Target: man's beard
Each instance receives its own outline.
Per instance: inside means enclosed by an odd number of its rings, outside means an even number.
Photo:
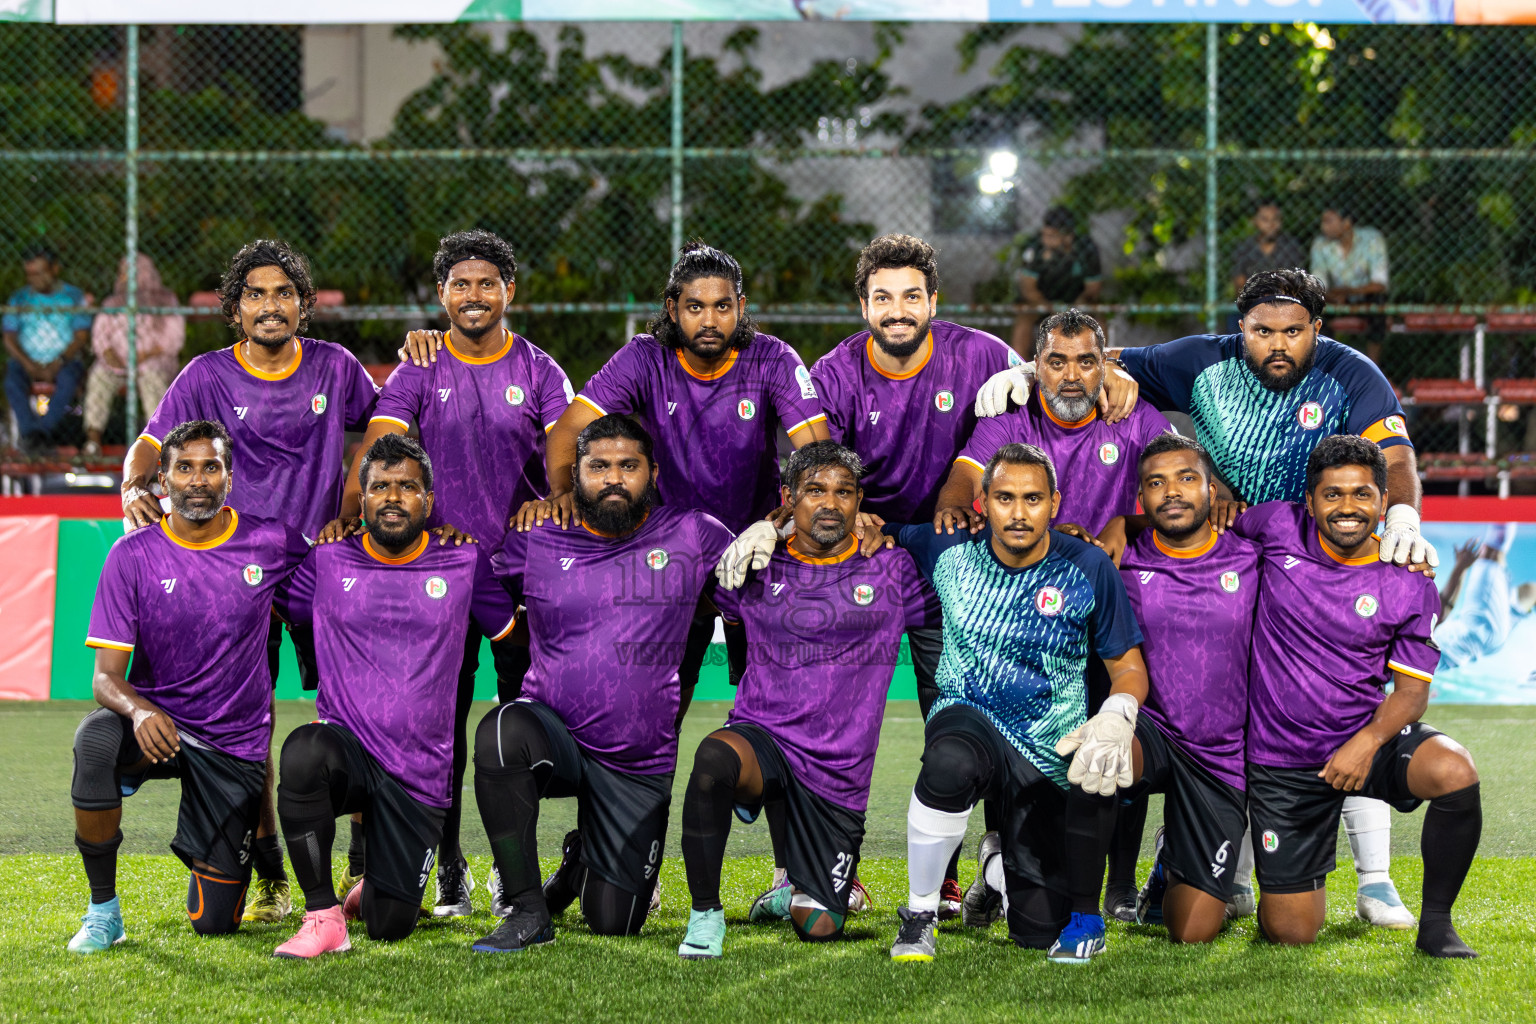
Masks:
[[[1054,396],[1041,387],[1041,396],[1051,413],[1062,422],[1075,423],[1088,417],[1097,405],[1102,388],[1102,384],[1079,395],[1072,394],[1062,395],[1059,390]]]
[[[744,350],[749,346],[756,334],[755,322],[750,321],[745,317],[741,317],[738,321],[736,326],[728,337],[724,338],[726,348],[733,350]],[[699,352],[694,348],[694,341],[699,338],[701,334],[696,334],[691,338],[683,338],[683,346],[696,355],[706,355]],[[709,335],[710,341],[718,341],[721,337],[717,334]]]
[[[369,520],[368,525],[368,532],[378,543],[395,550],[402,550],[415,544],[425,531],[426,514],[424,510],[409,516],[397,526],[387,524],[381,520]],[[404,511],[398,505],[385,505],[380,508],[381,513],[385,508]]]
[[[1023,545],[1012,544],[1008,539],[1008,533],[996,532],[999,544],[1011,555],[1015,557],[1022,557],[1028,554],[1036,548],[1049,531],[1037,532]],[[1007,526],[1011,527],[1020,521],[1010,521]]]
[[[462,324],[456,319],[452,321],[453,330],[469,340],[478,341],[494,330],[502,326],[500,318],[488,318],[483,327],[469,327]],[[482,303],[468,303],[458,308],[457,313],[463,313],[469,310],[490,312],[491,307]]]
[[[1153,512],[1152,517],[1154,525],[1158,532],[1173,540],[1181,540],[1192,535],[1208,522],[1211,510],[1211,504],[1208,496],[1200,505],[1192,506],[1195,513],[1188,526],[1178,527],[1171,527],[1165,524],[1161,516],[1166,503]]]
[[[850,525],[848,519],[839,513],[835,522],[831,520],[829,513],[820,511],[813,519],[806,533],[816,544],[826,550],[840,543],[850,534]]]
[[[1262,362],[1256,362],[1245,344],[1245,362],[1248,368],[1265,388],[1276,393],[1283,393],[1291,389],[1309,374],[1314,365],[1316,353],[1316,345],[1314,340],[1314,345],[1300,365],[1286,357],[1290,362],[1290,368],[1277,378],[1272,375]]]
[[[1319,526],[1323,535],[1332,545],[1341,550],[1351,549],[1367,541],[1373,532],[1371,526],[1368,522],[1366,531],[1355,539],[1351,539],[1343,536],[1336,531],[1331,516],[1325,519],[1319,520]]]
[[[294,337],[297,329],[289,329],[290,325],[284,320],[283,327],[288,332],[277,338],[258,337],[251,333],[247,333],[246,337],[249,342],[274,351],[287,345]],[[252,325],[260,329],[263,324],[259,321]]]
[[[901,359],[913,355],[927,339],[931,326],[931,316],[918,320],[907,316],[885,317],[879,324],[869,322],[871,334],[876,344],[884,354],[893,358]],[[906,343],[897,343],[890,341],[886,333],[886,327],[909,323],[914,326],[913,340]]]
[[[217,516],[222,509],[228,490],[227,486],[216,500],[206,506],[195,506],[188,504],[189,497],[203,498],[212,492],[206,491],[194,492],[190,489],[178,490],[170,489],[169,496],[173,510],[184,519],[193,522],[206,522]]]
[[[613,535],[624,535],[632,532],[640,526],[651,508],[660,499],[653,485],[648,484],[645,490],[637,497],[630,497],[629,492],[620,485],[610,486],[589,497],[584,488],[578,486],[573,497],[576,510],[582,522],[602,533]],[[610,495],[618,495],[626,499],[622,504],[605,500]]]

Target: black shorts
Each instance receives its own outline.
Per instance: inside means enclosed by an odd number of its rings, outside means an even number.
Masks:
[[[578,799],[577,826],[582,835],[581,862],[590,872],[624,891],[648,899],[655,885],[664,850],[674,773],[640,774],[621,772],[604,765],[581,749],[562,720],[549,706],[523,697],[516,703],[531,710],[541,723],[554,756],[550,780],[541,796]]]
[[[1143,714],[1136,720],[1135,735],[1143,751],[1143,777],[1125,795],[1133,799],[1155,792],[1166,794],[1164,816],[1165,836],[1161,859],[1166,869],[1179,881],[1225,902],[1238,882],[1234,874],[1239,849],[1247,823],[1247,798],[1244,791],[1212,775]]]
[[[925,744],[946,732],[965,733],[987,750],[994,772],[980,798],[1000,803],[1002,817],[1000,832],[1005,872],[1027,882],[1060,892],[1067,890],[1065,863],[1065,792],[1042,773],[1007,740],[978,708],[956,703],[934,714],[925,727]]]
[[[764,781],[762,797],[751,806],[738,805],[738,816],[750,821],[755,820],[765,802],[784,801],[788,814],[785,833],[784,866],[790,882],[827,910],[837,914],[846,913],[850,880],[855,878],[864,830],[865,813],[845,808],[812,791],[796,775],[771,734],[751,723],[738,723],[724,727],[748,740],[755,752]]]
[[[1363,788],[1356,794],[1339,791],[1317,775],[1323,766],[1291,767],[1268,767],[1250,763],[1246,770],[1257,879],[1262,892],[1277,894],[1308,892],[1325,887],[1326,876],[1336,868],[1337,829],[1345,797],[1357,794],[1381,800],[1406,813],[1416,809],[1422,801],[1413,796],[1407,785],[1407,767],[1419,745],[1440,733],[1424,723],[1412,723],[1387,741],[1377,752]]]
[[[366,847],[366,876],[369,883],[391,898],[419,904],[432,871],[447,809],[427,805],[408,794],[399,782],[389,775],[349,729],[334,722],[317,722],[307,726],[330,729],[345,748],[347,788],[337,809],[338,815],[362,812]]]

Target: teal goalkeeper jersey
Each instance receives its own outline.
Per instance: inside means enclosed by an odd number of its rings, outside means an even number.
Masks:
[[[990,526],[973,537],[966,531],[937,535],[930,523],[885,527],[913,557],[938,594],[943,609],[943,650],[935,680],[941,693],[929,716],[957,703],[976,707],[1043,774],[1065,789],[1067,762],[1054,752],[1058,740],[1087,721],[1085,672],[1090,650],[1105,659],[1118,657],[1143,641],[1120,574],[1102,550],[1053,530],[1045,559],[1019,570],[1004,566],[992,551]]]
[[[1251,505],[1272,501],[1304,501],[1305,469],[1310,452],[1325,437],[1335,434],[1361,435],[1382,446],[1410,445],[1401,405],[1388,381],[1371,361],[1357,351],[1330,338],[1318,337],[1314,367],[1298,384],[1283,393],[1266,389],[1246,364],[1242,335],[1192,336],[1149,347],[1124,349],[1120,359],[1141,387],[1141,399],[1163,410],[1179,410],[1191,416],[1199,442],[1206,447],[1234,494]]]

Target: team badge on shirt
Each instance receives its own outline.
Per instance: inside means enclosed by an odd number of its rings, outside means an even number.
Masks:
[[[317,415],[323,414],[327,407],[328,401],[327,396],[323,393],[319,393],[311,398],[311,407],[313,412]]]
[[[250,586],[254,587],[259,585],[263,578],[263,570],[261,566],[254,564],[248,564],[242,569],[241,576],[245,583]]]
[[[1052,586],[1045,586],[1040,589],[1035,596],[1034,603],[1038,612],[1044,616],[1053,617],[1061,612],[1064,604],[1063,596],[1060,590]]]
[[[744,420],[750,420],[754,418],[757,410],[755,403],[748,399],[742,399],[737,406],[737,412],[739,417]]]
[[[1379,603],[1376,597],[1370,594],[1362,594],[1355,600],[1354,609],[1357,614],[1363,618],[1373,617],[1379,609]]]
[[[1312,400],[1301,405],[1297,412],[1298,421],[1305,430],[1315,430],[1322,426],[1324,417],[1323,406],[1319,403]]]
[[[1227,571],[1222,574],[1219,581],[1222,589],[1229,593],[1236,592],[1240,586],[1240,578],[1238,573],[1234,571]]]
[[[875,595],[874,588],[867,584],[858,584],[853,589],[852,596],[855,603],[862,606],[869,605],[873,600]]]
[[[937,410],[941,412],[949,412],[954,406],[955,400],[952,392],[948,390],[941,390],[935,396],[934,403]]]
[[[1388,431],[1395,435],[1407,436],[1406,425],[1403,417],[1396,415],[1392,415],[1382,421],[1382,426]]]
[[[1262,841],[1263,847],[1266,852],[1272,853],[1277,851],[1280,845],[1279,836],[1272,830],[1266,830],[1262,836]]]
[[[660,571],[668,565],[670,560],[670,555],[665,550],[658,548],[654,548],[649,551],[646,556],[646,563],[653,571]]]
[[[514,384],[509,386],[505,392],[505,397],[508,404],[515,406],[519,406],[523,404],[525,400],[525,394],[522,388]]]
[[[1098,456],[1103,464],[1107,466],[1116,464],[1120,458],[1120,449],[1115,443],[1104,443],[1099,449]]]
[[[424,588],[425,592],[430,598],[437,599],[441,599],[447,595],[448,587],[446,580],[439,576],[432,576],[425,581]]]

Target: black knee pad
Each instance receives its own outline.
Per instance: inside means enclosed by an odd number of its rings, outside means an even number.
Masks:
[[[1010,939],[1023,948],[1049,949],[1070,919],[1071,900],[1065,893],[1058,893],[1039,885],[1009,877],[1007,922]]]
[[[331,791],[334,783],[345,789],[346,755],[340,739],[323,724],[309,723],[294,730],[285,740],[280,754],[279,783],[277,787],[277,809],[281,817],[303,820],[326,816],[332,809]]]
[[[627,936],[638,934],[649,912],[650,893],[642,895],[631,893],[601,879],[589,871],[581,892],[581,907],[584,918],[594,935]]]
[[[420,907],[413,902],[400,900],[378,892],[377,887],[365,884],[362,891],[361,914],[370,939],[376,941],[398,941],[407,937],[414,931],[420,912]]]
[[[916,795],[925,806],[949,813],[958,813],[969,810],[978,801],[991,773],[991,758],[978,742],[964,733],[945,733],[928,742],[922,755],[922,767],[915,786]]]
[[[733,794],[739,781],[742,767],[740,755],[730,744],[709,735],[699,744],[689,778],[688,788],[706,796],[722,786],[726,792]]]
[[[474,743],[474,763],[477,770],[529,770],[535,763],[551,759],[549,741],[536,714],[527,708],[516,704],[499,704],[485,715],[476,728]]]
[[[241,922],[249,878],[235,879],[217,874],[193,871],[189,878],[187,909],[190,924],[198,935],[231,934],[237,930]]]
[[[118,779],[118,771],[125,745],[125,737],[132,738],[131,728],[124,729],[128,720],[105,708],[99,708],[84,717],[77,728],[73,745],[74,764],[71,785],[71,798],[74,807],[84,810],[110,810],[121,806],[122,800]]]

